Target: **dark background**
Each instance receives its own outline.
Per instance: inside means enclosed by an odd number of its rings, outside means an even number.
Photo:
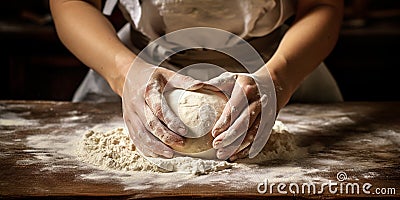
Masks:
[[[78,60],[62,45],[57,36],[50,15],[47,1],[35,0],[3,0],[0,18],[0,42],[1,46],[0,63],[0,99],[15,100],[56,100],[67,101],[71,100],[73,94],[89,69]],[[398,63],[399,59],[400,11],[400,0],[384,0],[380,1],[366,0],[346,0],[346,8],[345,17],[339,40],[335,48],[326,60],[326,64],[336,79],[346,101],[400,101]],[[124,22],[121,15],[116,9],[110,19],[118,30]]]

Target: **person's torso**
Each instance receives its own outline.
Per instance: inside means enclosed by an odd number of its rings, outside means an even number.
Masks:
[[[186,28],[199,27],[208,27],[221,29],[237,35],[245,39],[255,37],[261,37],[270,33],[282,24],[287,19],[294,14],[295,0],[142,0],[140,4],[137,0],[120,0],[120,4],[122,9],[130,21],[134,24],[134,28],[146,36],[151,40],[153,40],[165,34]]]

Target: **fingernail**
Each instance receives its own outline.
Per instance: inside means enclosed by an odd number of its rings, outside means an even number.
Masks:
[[[220,125],[219,125],[215,126],[215,127],[212,131],[212,136],[215,137],[219,135],[221,130],[221,129]]]
[[[223,150],[219,150],[221,151],[217,151],[217,158],[219,159],[223,159],[224,160],[228,159],[226,154],[228,154]]]
[[[217,131],[218,133],[217,129],[213,129],[212,132],[212,136],[215,137],[216,137]]]
[[[213,145],[215,149],[217,149],[221,148],[221,141],[217,141],[213,143],[215,144]]]

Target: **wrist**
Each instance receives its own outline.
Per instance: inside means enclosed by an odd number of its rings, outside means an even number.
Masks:
[[[115,62],[115,68],[114,68],[108,73],[107,73],[105,77],[110,86],[115,93],[122,97],[123,90],[124,84],[130,68],[135,57],[134,55],[129,55],[125,56],[120,56],[120,58],[116,57]]]
[[[286,105],[297,87],[295,83],[289,76],[286,72],[288,69],[288,63],[286,59],[282,56],[274,55],[260,70],[255,73],[269,73],[274,84],[277,101],[277,112]]]
[[[277,100],[277,112],[285,106],[288,102],[290,98],[293,93],[293,91],[289,85],[288,87],[288,85],[283,78],[281,78],[279,74],[274,72],[272,72],[270,73],[275,87],[275,91]]]

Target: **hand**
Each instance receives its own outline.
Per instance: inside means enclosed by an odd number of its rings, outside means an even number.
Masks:
[[[275,119],[276,100],[271,79],[267,76],[258,76],[255,74],[235,73],[225,72],[219,76],[206,82],[204,87],[213,90],[220,90],[230,97],[223,111],[221,116],[217,121],[212,130],[212,134],[214,138],[213,145],[217,152],[218,159],[228,159],[233,160],[247,156],[252,148],[253,155],[249,156],[254,157],[263,148],[269,136],[271,128]],[[260,128],[261,119],[263,119],[263,125]],[[264,122],[267,119],[268,123]]]
[[[190,77],[182,75],[170,70],[164,68],[152,66],[139,61],[130,67],[131,68],[126,78],[122,97],[123,105],[123,116],[131,138],[137,149],[146,156],[156,157],[161,156],[168,158],[173,157],[173,150],[169,147],[179,146],[183,145],[184,140],[181,136],[186,135],[186,128],[182,121],[179,119],[169,107],[162,93],[175,88],[190,90],[194,90],[202,87],[202,83]]]

